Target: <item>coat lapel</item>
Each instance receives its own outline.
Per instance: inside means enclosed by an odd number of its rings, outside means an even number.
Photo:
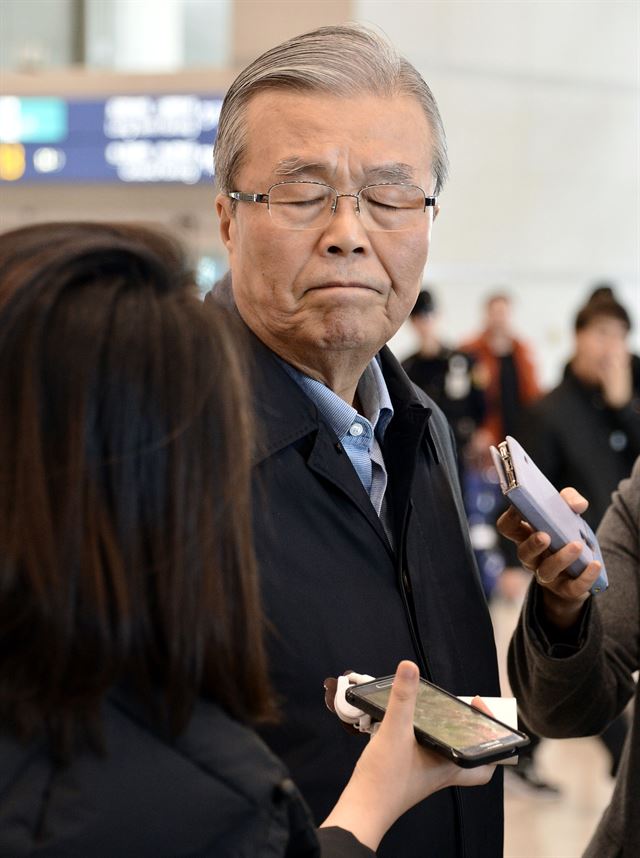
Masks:
[[[306,456],[307,466],[319,477],[329,482],[345,496],[362,514],[392,556],[393,551],[380,520],[350,460],[332,430],[323,420],[314,403],[285,371],[271,351],[253,334],[249,333],[253,364],[252,368],[254,403],[256,418],[256,446],[253,463],[257,464],[290,445],[301,441],[300,450],[310,449]]]
[[[308,467],[318,475],[328,481],[351,501],[366,519],[392,556],[393,552],[379,517],[348,456],[331,430],[326,425],[322,424],[318,431],[312,451],[307,461]]]
[[[411,507],[411,493],[417,465],[421,452],[426,446],[428,467],[440,463],[429,429],[429,421],[432,411],[418,399],[411,383],[389,349],[385,347],[380,354],[380,361],[394,408],[394,416],[385,434],[383,453],[389,477],[388,491],[393,506],[395,530],[398,548],[402,548]]]

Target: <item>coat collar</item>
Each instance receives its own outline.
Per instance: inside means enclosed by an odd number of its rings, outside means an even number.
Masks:
[[[258,465],[299,441],[304,441],[307,466],[342,492],[360,511],[393,558],[395,552],[362,484],[346,456],[335,454],[342,449],[333,431],[323,420],[316,406],[284,368],[273,352],[248,330],[249,345],[252,358],[253,398],[256,424],[254,464]],[[411,504],[411,489],[421,449],[433,466],[438,466],[446,455],[440,448],[442,441],[430,426],[432,415],[431,401],[412,384],[386,345],[376,357],[381,366],[394,409],[394,415],[385,433],[383,452],[389,476],[388,496],[395,535],[400,538],[395,549],[401,551]]]
[[[253,400],[258,432],[254,454],[254,463],[258,464],[280,450],[317,430],[321,418],[314,403],[287,374],[274,354],[248,327],[240,317],[233,299],[231,273],[227,273],[205,297],[205,301],[213,300],[230,309],[241,325],[246,330],[251,358],[250,369],[253,379]],[[394,410],[395,425],[406,422],[413,424],[427,421],[431,413],[431,402],[410,380],[386,344],[376,357],[382,369]],[[439,460],[435,443],[427,426],[425,438],[436,464]]]
[[[254,411],[256,434],[253,461],[257,464],[317,429],[319,417],[317,407],[288,375],[275,355],[251,330],[240,316],[234,301],[231,284],[231,273],[227,272],[204,297],[205,303],[212,301],[226,308],[233,315],[239,330],[244,332],[246,338],[248,370],[251,376],[251,393]]]
[[[273,352],[266,346],[247,328],[252,364],[251,369],[254,380],[253,395],[258,434],[254,460],[257,464],[284,448],[317,430],[321,419],[317,407],[283,368]],[[394,408],[394,417],[391,423],[410,423],[427,421],[431,413],[428,403],[421,398],[388,347],[384,346],[376,358],[380,363]],[[434,458],[439,459],[428,428],[426,438]]]
[[[251,369],[253,380],[253,397],[257,436],[253,460],[256,464],[313,432],[317,430],[320,418],[317,408],[313,402],[287,373],[271,350],[266,346],[247,328],[251,357]]]

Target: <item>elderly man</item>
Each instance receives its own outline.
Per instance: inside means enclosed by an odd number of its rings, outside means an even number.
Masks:
[[[435,99],[417,71],[378,36],[356,26],[324,28],[291,40],[265,53],[240,74],[227,94],[221,113],[215,155],[221,235],[229,254],[233,300],[250,334],[257,445],[255,457],[255,543],[268,622],[272,679],[282,704],[282,723],[262,731],[272,748],[285,760],[319,821],[324,817],[345,784],[365,740],[347,734],[322,704],[323,678],[349,667],[376,675],[390,674],[401,657],[415,659],[424,675],[455,694],[499,694],[492,629],[470,547],[457,478],[451,432],[439,409],[411,383],[385,345],[409,314],[419,290],[447,164],[444,132]],[[384,840],[380,855],[491,858],[502,851],[502,800],[499,774],[488,786],[466,790],[450,789],[433,796],[401,819]]]

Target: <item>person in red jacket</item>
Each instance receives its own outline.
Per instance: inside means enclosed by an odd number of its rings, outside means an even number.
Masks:
[[[490,520],[505,506],[496,482],[486,476],[490,467],[489,446],[498,444],[508,435],[521,438],[525,408],[542,396],[532,355],[528,345],[515,335],[512,317],[512,300],[506,293],[493,293],[485,302],[484,328],[478,336],[462,344],[460,348],[474,355],[485,374],[486,388],[486,407],[484,420],[474,435],[471,451],[478,466],[475,478],[480,488],[476,493],[467,486],[465,499],[471,522],[478,517]],[[514,546],[498,535],[494,553],[478,551],[478,562],[489,597],[495,586],[506,598],[512,598],[519,592],[522,585],[522,574]],[[519,756],[519,765],[510,772],[534,792],[557,792],[557,788],[542,778],[537,772],[534,758],[540,739],[527,727],[532,739],[530,746]],[[475,508],[474,503],[477,494],[486,505],[486,496],[493,496],[494,507],[481,511]],[[504,565],[496,575],[496,564],[500,562]]]
[[[541,394],[534,363],[529,347],[514,334],[512,320],[512,305],[510,297],[503,293],[495,293],[488,298],[485,305],[485,327],[478,336],[461,344],[460,349],[475,356],[485,369],[487,378],[485,415],[477,440],[478,444],[486,448],[503,440],[506,434],[517,435],[523,408],[535,401]]]

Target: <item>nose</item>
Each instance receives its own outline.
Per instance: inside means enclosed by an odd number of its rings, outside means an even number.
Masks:
[[[365,253],[371,249],[367,233],[363,227],[360,215],[359,197],[355,194],[339,194],[336,199],[331,219],[321,237],[321,246],[322,252],[334,255],[348,255],[352,253]]]
[[[335,215],[340,198],[351,198],[355,200],[355,210],[358,215],[360,215],[360,198],[358,194],[336,194],[335,200],[332,209],[333,214]]]

